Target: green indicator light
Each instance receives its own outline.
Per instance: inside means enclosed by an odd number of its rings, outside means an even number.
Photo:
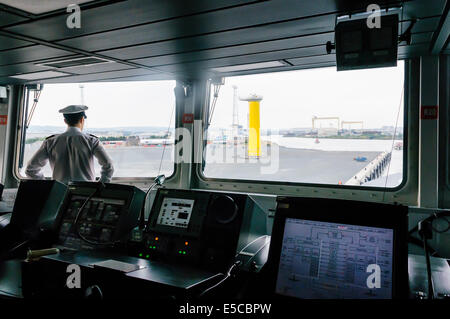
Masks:
[[[186,253],[186,251],[183,251],[184,256]]]
[[[153,249],[156,249],[156,246],[153,246]]]
[[[149,255],[146,255],[146,258],[149,258]]]
[[[182,254],[182,251],[180,249],[179,254]]]
[[[142,257],[144,255],[141,253],[140,252],[139,257]]]

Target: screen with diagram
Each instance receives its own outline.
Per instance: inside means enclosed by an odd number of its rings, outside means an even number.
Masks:
[[[189,199],[185,199],[165,197],[163,201],[160,210],[157,221],[157,225],[162,225],[183,228],[188,228],[195,200]]]
[[[338,299],[342,298],[363,299],[392,299],[393,253],[393,230],[389,229],[306,220],[287,218],[285,222],[285,226],[276,286],[276,293],[287,296],[309,299]]]

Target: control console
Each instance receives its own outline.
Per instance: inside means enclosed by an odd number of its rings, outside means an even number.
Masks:
[[[132,186],[113,184],[105,184],[85,182],[73,183],[69,185],[69,194],[62,212],[58,242],[58,246],[75,250],[86,249],[92,249],[101,246],[112,244],[126,236],[137,224],[140,211],[144,201],[145,193],[137,188]]]
[[[246,249],[251,244],[267,234],[266,227],[266,215],[247,194],[213,192],[189,190],[160,189],[155,198],[147,223],[145,231],[133,230],[129,244],[129,248],[131,255],[152,260],[159,260],[172,263],[193,265],[205,269],[217,271],[223,271],[233,263],[240,252]],[[262,240],[262,245],[266,244]]]

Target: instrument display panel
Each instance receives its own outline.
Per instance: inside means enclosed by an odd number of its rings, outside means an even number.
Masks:
[[[194,205],[195,200],[190,199],[186,199],[166,197],[163,201],[160,210],[157,221],[157,224],[160,225],[183,228],[188,228],[192,213]]]

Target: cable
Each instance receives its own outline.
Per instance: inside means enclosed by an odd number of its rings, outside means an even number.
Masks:
[[[84,209],[86,205],[92,198],[94,196],[99,192],[100,188],[101,187],[96,187],[95,191],[88,196],[87,198],[80,207],[75,218],[73,225],[76,225],[78,222],[79,218],[81,215],[81,213]],[[104,188],[104,184],[102,183],[101,184]]]
[[[432,276],[431,267],[430,257],[428,249],[427,240],[425,237],[423,240],[425,256],[426,260],[427,273],[428,287],[428,299],[434,299],[434,288]]]
[[[82,212],[89,201],[103,189],[105,188],[105,186],[101,181],[99,184],[100,186],[96,188],[96,190],[87,198],[79,209],[73,224],[72,227],[74,227],[75,231],[75,232],[79,238],[88,243],[92,245],[113,245],[118,241],[106,242],[102,243],[102,242],[91,241],[85,237],[80,233],[79,224],[79,220],[81,216]]]
[[[220,84],[214,84],[214,93],[213,100],[211,103],[211,108],[210,106],[211,112],[208,121],[207,126],[208,128],[212,120],[215,109],[219,94],[221,86]]]
[[[141,230],[145,228],[145,208],[148,196],[153,188],[156,186],[159,186],[163,184],[165,180],[165,176],[163,175],[158,175],[155,179],[153,184],[150,186],[145,195],[143,203],[140,214],[139,229],[141,229]]]
[[[428,284],[428,299],[434,299],[434,288],[432,276],[431,264],[427,241],[428,239],[432,239],[432,229],[431,222],[428,220],[423,220],[418,223],[418,232],[422,239],[426,261],[427,274]]]
[[[206,294],[212,290],[216,288],[226,281],[226,280],[232,276],[234,276],[234,272],[236,268],[237,268],[241,265],[241,261],[235,261],[228,270],[227,272],[221,280],[212,286],[203,291],[199,296],[199,297],[203,297]]]
[[[169,134],[170,129],[174,112],[176,105],[176,99],[174,103],[169,121],[169,125],[166,134],[167,137]],[[166,147],[166,143],[164,142],[162,155],[160,161],[158,172],[157,176],[158,174],[159,176],[161,171],[162,165],[162,164],[164,157]]]
[[[41,91],[36,90],[35,89],[34,94],[33,104],[27,119],[28,120],[26,124],[26,128],[28,128],[31,122],[31,120],[33,116],[35,110],[41,94]]]
[[[146,203],[148,196],[153,188],[157,185],[156,184],[155,181],[149,188],[146,193],[144,199],[142,207],[140,212],[139,229],[141,229],[141,230],[145,228],[145,209]]]
[[[398,125],[399,114],[400,114],[402,102],[403,102],[404,92],[404,85],[403,83],[399,106],[398,109],[396,120],[393,137],[392,139],[392,143],[390,152],[391,156],[394,148],[395,139],[397,131]],[[389,176],[389,174],[392,158],[389,159],[388,167],[386,172],[386,176],[383,194],[383,197],[382,202],[384,202],[387,189],[387,184]]]

